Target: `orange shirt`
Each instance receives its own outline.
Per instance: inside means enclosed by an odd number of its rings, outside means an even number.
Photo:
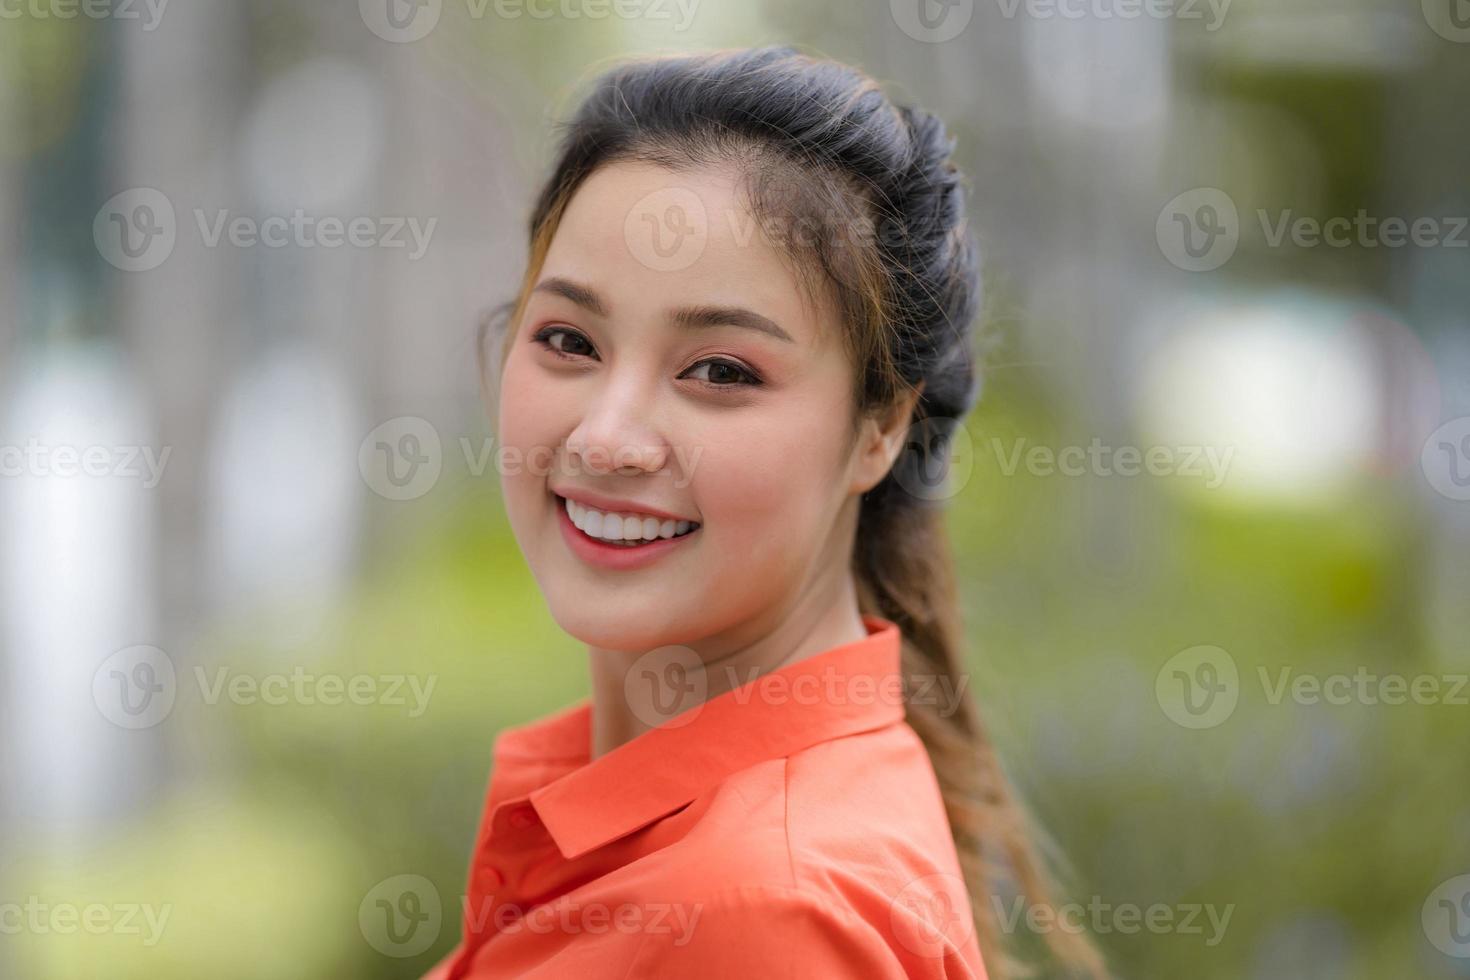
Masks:
[[[919,738],[903,719],[899,627],[886,619],[864,615],[867,637],[800,660],[721,694],[590,761],[590,700],[500,734],[462,912],[462,940],[424,980],[592,977],[623,978],[962,978],[986,978],[936,777]]]

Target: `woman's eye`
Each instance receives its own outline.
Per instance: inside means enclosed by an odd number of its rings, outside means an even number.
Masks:
[[[703,371],[705,376],[695,378],[716,387],[729,387],[743,384],[756,385],[760,384],[760,379],[740,365],[724,360],[706,360],[694,366],[689,372],[691,376]]]
[[[544,346],[563,356],[584,356],[594,353],[589,341],[581,334],[563,327],[549,327],[538,332],[533,339]]]
[[[735,387],[743,385],[759,386],[762,380],[751,371],[732,361],[714,358],[699,362],[681,377],[691,377],[710,387]],[[578,331],[566,327],[552,326],[541,329],[531,339],[564,359],[596,358],[596,352],[588,339]]]

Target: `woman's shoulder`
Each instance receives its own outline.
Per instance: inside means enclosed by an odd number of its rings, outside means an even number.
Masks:
[[[733,774],[681,814],[686,830],[679,843],[705,870],[700,880],[723,887],[755,882],[775,883],[790,889],[828,891],[836,880],[889,884],[903,876],[957,870],[953,841],[937,779],[921,742],[909,725],[902,723],[823,742],[782,758],[768,760]]]
[[[976,945],[969,902],[932,773],[917,737],[906,731],[864,733],[761,764],[728,778],[714,793],[672,818],[690,823],[636,888],[642,895],[670,896],[690,927],[682,932],[652,933],[642,938],[629,975],[643,977],[771,977],[858,976],[873,978],[945,977],[984,980],[984,968]]]

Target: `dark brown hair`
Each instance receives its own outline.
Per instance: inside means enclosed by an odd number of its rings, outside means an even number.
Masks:
[[[972,334],[980,296],[977,250],[967,225],[964,180],[951,157],[954,144],[936,115],[890,101],[872,79],[851,66],[802,54],[785,46],[630,60],[600,75],[565,129],[558,158],[530,216],[530,259],[518,297],[500,310],[501,325],[518,322],[565,208],[579,186],[598,168],[615,161],[650,162],[676,171],[708,166],[734,168],[756,218],[798,222],[808,233],[790,236],[783,250],[809,294],[835,304],[855,371],[854,421],[918,392],[909,439],[893,468],[861,501],[853,569],[862,610],[890,619],[901,627],[905,678],[947,678],[956,697],[944,705],[910,697],[906,717],[925,745],[941,788],[976,921],[977,934],[992,980],[1026,973],[992,903],[1016,890],[1033,904],[1051,905],[1054,885],[1035,843],[1040,837],[1012,790],[973,703],[958,682],[964,670],[962,630],[941,497],[924,489],[935,486],[934,462],[946,460],[948,439],[979,393]],[[1106,977],[1102,957],[1085,936],[1053,929],[1044,940],[1068,973]]]

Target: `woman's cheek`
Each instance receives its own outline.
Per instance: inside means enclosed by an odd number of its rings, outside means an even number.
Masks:
[[[549,442],[543,394],[538,396],[528,381],[527,372],[513,361],[507,364],[502,378],[495,459],[500,471],[502,490],[508,506],[516,508],[515,513],[521,513],[539,494],[549,478],[549,463],[555,446]]]
[[[812,516],[808,502],[813,488],[807,485],[819,477],[803,460],[802,447],[790,444],[788,438],[777,439],[772,432],[742,433],[721,445],[741,448],[737,454],[707,451],[695,481],[696,497],[710,529],[718,529],[721,540],[738,546],[748,561],[768,561],[787,547],[799,547]]]

